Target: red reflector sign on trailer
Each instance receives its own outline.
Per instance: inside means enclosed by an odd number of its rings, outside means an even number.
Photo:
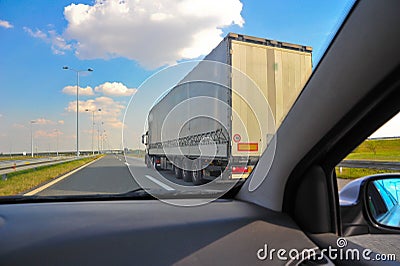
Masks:
[[[238,143],[237,146],[238,151],[258,151],[258,143]]]
[[[232,173],[235,174],[241,173],[245,173],[249,172],[249,169],[247,167],[237,166],[233,166],[232,169]]]

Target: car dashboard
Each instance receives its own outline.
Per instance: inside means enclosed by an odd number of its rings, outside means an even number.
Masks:
[[[72,202],[13,204],[0,205],[0,261],[6,265],[44,264],[57,265],[85,264],[94,265],[113,264],[163,265],[224,264],[277,264],[277,258],[263,258],[265,250],[258,251],[266,247],[278,249],[282,248],[299,250],[316,248],[315,244],[299,229],[289,216],[248,203],[229,199],[221,199],[199,207],[177,207],[154,200],[91,202]],[[280,261],[283,265],[291,261]]]

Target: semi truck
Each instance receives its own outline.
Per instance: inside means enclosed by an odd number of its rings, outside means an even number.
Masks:
[[[164,95],[150,110],[147,119],[147,131],[142,136],[142,142],[146,147],[145,162],[147,166],[163,170],[172,170],[177,178],[198,185],[219,177],[223,179],[245,178],[249,175],[274,134],[312,73],[312,48],[308,46],[293,44],[233,33],[229,33],[224,39],[179,82]]]

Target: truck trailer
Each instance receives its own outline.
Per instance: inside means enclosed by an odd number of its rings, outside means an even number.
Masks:
[[[197,185],[219,177],[223,179],[246,178],[250,173],[294,102],[312,73],[312,47],[231,33],[229,33],[222,41],[179,82],[164,95],[150,110],[147,119],[148,130],[142,136],[142,143],[146,145],[145,163],[150,167],[165,170],[173,170],[177,179],[182,178],[187,182],[192,182]]]

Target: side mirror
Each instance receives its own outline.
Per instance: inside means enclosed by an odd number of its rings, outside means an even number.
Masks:
[[[148,143],[148,133],[147,131],[145,135],[144,133],[141,137],[141,140],[142,144],[147,145]]]
[[[385,226],[389,226],[393,227],[400,228],[400,207],[399,203],[400,189],[400,177],[396,178],[377,179],[369,182],[367,188],[367,207],[372,218],[378,223]]]
[[[400,233],[400,173],[398,174],[381,174],[363,177],[355,180],[349,183],[339,192],[339,196],[342,225],[342,232],[344,236],[372,233]]]

